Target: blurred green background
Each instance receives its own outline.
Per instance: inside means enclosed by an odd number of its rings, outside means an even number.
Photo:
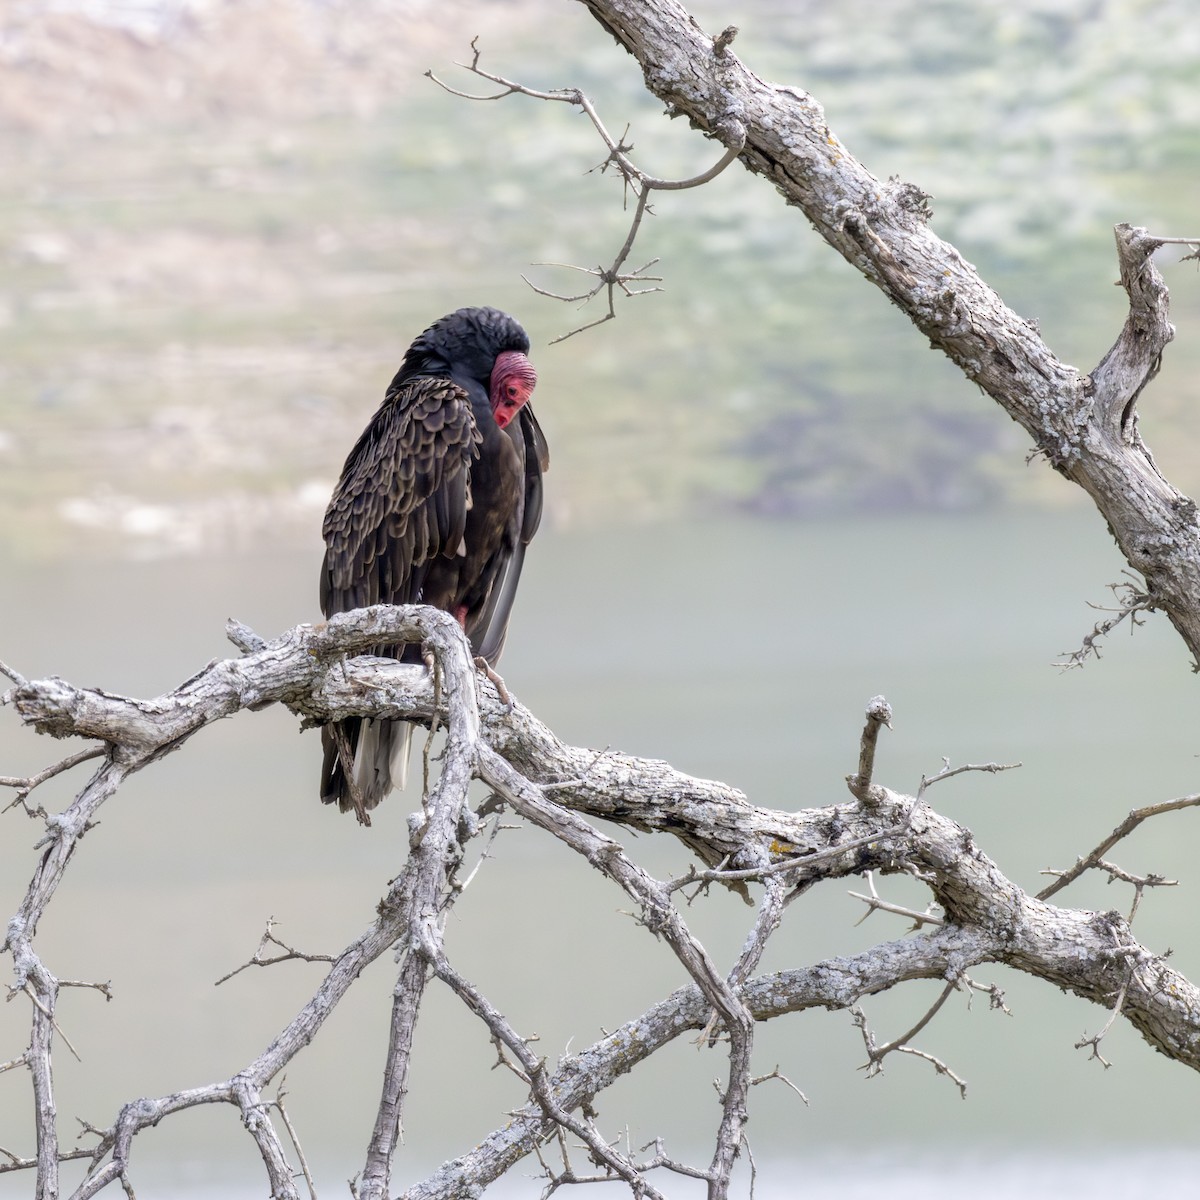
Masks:
[[[1021,772],[956,781],[935,797],[1023,887],[1088,850],[1132,807],[1195,789],[1196,690],[1182,645],[1160,618],[1069,676],[1050,665],[1090,629],[1122,565],[1098,518],[1041,462],[1026,467],[1027,438],[939,357],[762,182],[734,167],[705,189],[659,198],[633,259],[659,257],[665,292],[621,302],[617,321],[552,347],[550,339],[592,316],[534,295],[520,279],[573,290],[575,278],[535,262],[609,262],[627,228],[618,181],[589,171],[603,155],[583,119],[565,105],[457,100],[423,78],[425,69],[477,91],[455,67],[478,32],[486,66],[539,88],[582,85],[648,171],[684,176],[710,165],[715,147],[661,114],[631,60],[571,2],[146,3],[8,4],[0,13],[0,656],[23,672],[147,696],[168,690],[227,647],[222,622],[234,614],[267,636],[315,615],[320,516],[343,459],[416,331],[461,303],[493,303],[520,316],[534,339],[539,416],[553,447],[547,521],[527,564],[503,672],[515,692],[567,740],[661,757],[781,808],[843,800],[866,698],[883,691],[898,710],[879,765],[886,783],[909,789],[942,761],[1023,760]],[[756,3],[692,6],[705,28],[742,27],[734,50],[760,75],[813,91],[840,139],[881,178],[895,173],[933,194],[934,223],[1066,360],[1088,370],[1124,321],[1110,228],[1124,219],[1168,235],[1196,234],[1200,31],[1186,2]],[[367,832],[316,804],[317,740],[271,710],[223,724],[127,786],[82,849],[42,929],[42,954],[60,976],[113,978],[117,1001],[70,993],[60,1019],[85,1061],[56,1058],[60,1113],[107,1125],[122,1100],[213,1080],[251,1058],[315,987],[317,970],[293,964],[210,985],[251,953],[268,915],[303,948],[332,951],[360,931],[404,855],[409,797],[393,797]],[[915,1060],[864,1083],[860,1040],[845,1014],[807,1014],[760,1030],[759,1066],[779,1065],[811,1099],[760,1089],[749,1127],[757,1161],[782,1196],[801,1161],[810,1192],[855,1195],[843,1159],[886,1167],[895,1194],[1061,1195],[1061,1171],[1131,1197],[1192,1180],[1195,1081],[1118,1024],[1105,1043],[1109,1072],[1071,1046],[1107,1014],[1014,974],[977,972],[1009,989],[1012,1020],[958,1003],[921,1036],[970,1083],[969,1101]],[[552,1056],[630,1018],[682,981],[662,949],[619,913],[628,902],[532,831],[507,832],[449,928],[455,960]],[[392,975],[385,962],[372,969],[289,1077],[292,1111],[329,1191],[354,1170],[370,1132]],[[471,1021],[440,991],[426,1009],[399,1182],[470,1146],[522,1100]],[[254,1195],[260,1169],[232,1111],[177,1117],[136,1144],[148,1194]],[[1195,268],[1162,255],[1180,335],[1141,404],[1143,433],[1168,477],[1193,494],[1200,483]],[[695,1153],[714,1127],[716,1058],[687,1044],[600,1103],[611,1130]],[[1196,978],[1193,822],[1185,813],[1139,833],[1117,860],[1182,881],[1144,904],[1138,934]],[[795,904],[766,967],[794,966],[903,933],[833,889]],[[34,826],[12,811],[0,818],[0,911],[13,912],[33,866]],[[685,914],[723,963],[732,963],[752,913],[719,895]],[[0,1076],[0,1147],[31,1150],[28,1085],[16,1070]],[[8,710],[0,714],[0,774],[37,769],[61,748],[24,733]],[[882,1037],[907,1029],[935,992],[931,984],[867,1002]],[[0,1008],[0,1061],[21,1053],[28,1018],[20,999]],[[630,850],[659,874],[687,869],[682,852],[641,837]],[[1128,894],[1085,880],[1063,902],[1127,908]],[[26,1196],[30,1181],[0,1177],[0,1196]],[[44,804],[66,804],[71,780],[45,788]],[[888,896],[921,904],[919,891],[887,880]]]
[[[277,3],[90,5],[143,19],[114,28],[36,4],[6,7],[0,92],[0,466],[0,530],[20,555],[52,555],[84,545],[196,550],[309,537],[341,460],[414,332],[461,303],[490,301],[519,313],[533,335],[557,467],[550,514],[559,525],[601,525],[721,510],[798,516],[854,510],[965,510],[1078,502],[1050,472],[1024,467],[1027,440],[786,208],[768,185],[735,167],[703,190],[657,197],[632,263],[659,257],[666,292],[622,302],[618,323],[551,348],[548,340],[592,316],[535,296],[518,275],[558,291],[578,291],[580,276],[530,264],[610,262],[627,226],[619,180],[588,171],[603,158],[596,135],[573,108],[516,97],[484,105],[453,98],[422,77],[430,66],[469,91],[488,87],[453,67],[479,32],[485,65],[537,87],[584,86],[616,133],[628,122],[637,160],[660,175],[691,174],[713,162],[716,148],[659,112],[636,68],[573,3]],[[1114,340],[1123,317],[1110,228],[1125,219],[1171,236],[1195,232],[1200,56],[1190,5],[1180,3],[699,4],[701,23],[741,22],[737,51],[763,75],[814,91],[839,137],[881,178],[897,173],[932,194],[936,224],[1067,361],[1089,370]],[[1195,267],[1164,251],[1180,336],[1142,407],[1143,431],[1170,477],[1188,491],[1200,481]]]

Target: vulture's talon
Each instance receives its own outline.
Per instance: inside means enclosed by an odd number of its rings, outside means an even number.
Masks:
[[[511,715],[514,710],[515,703],[505,684],[503,679],[482,656],[478,656],[474,658],[474,665],[482,672],[496,688],[500,698],[506,709],[507,713]]]

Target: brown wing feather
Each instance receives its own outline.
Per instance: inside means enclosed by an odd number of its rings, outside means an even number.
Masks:
[[[524,494],[519,535],[471,632],[477,653],[495,666],[504,648],[510,617],[522,569],[526,547],[536,532],[542,515],[543,501],[542,475],[549,465],[548,446],[530,404],[520,410],[517,422],[506,431],[518,449],[518,457],[522,464]]]
[[[405,381],[389,393],[348,457],[325,517],[323,531],[327,547],[321,585],[321,605],[326,616],[369,603],[419,603],[425,564],[439,555],[455,556],[462,541],[469,501],[469,470],[479,440],[466,391],[445,377],[418,376]]]
[[[467,392],[445,377],[416,376],[390,389],[384,402],[348,456],[322,526],[327,545],[319,592],[325,616],[379,602],[418,603],[429,563],[440,555],[454,557],[462,543],[469,504],[469,471],[479,440]],[[350,719],[323,730],[322,801],[359,810],[360,820],[392,788],[394,770],[402,787],[410,728],[399,722]],[[365,759],[352,785],[344,753]],[[399,646],[377,646],[376,654],[398,655]]]

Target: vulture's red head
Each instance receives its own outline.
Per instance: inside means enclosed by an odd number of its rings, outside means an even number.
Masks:
[[[464,384],[474,381],[486,390],[497,426],[506,427],[528,401],[536,383],[536,372],[527,356],[530,346],[527,334],[514,318],[494,308],[481,307],[460,309],[440,319],[421,334],[409,348],[399,376],[418,374],[447,374]]]
[[[526,354],[520,351],[502,351],[497,357],[490,378],[489,393],[493,414],[497,424],[502,429],[506,427],[530,398],[536,385],[536,371]]]

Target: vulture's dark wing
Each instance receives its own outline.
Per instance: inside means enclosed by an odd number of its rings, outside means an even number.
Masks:
[[[492,665],[496,663],[504,647],[509,620],[522,568],[526,548],[536,532],[541,519],[543,504],[543,474],[549,467],[549,455],[547,443],[530,405],[526,404],[509,430],[524,466],[524,494],[522,519],[519,539],[478,620],[476,637],[477,653]]]
[[[525,470],[526,474],[525,505],[521,537],[522,543],[526,545],[531,541],[539,526],[542,513],[543,499],[542,475],[549,469],[549,452],[547,442],[530,404],[526,404],[519,415],[525,446]]]
[[[452,558],[461,552],[469,502],[469,471],[479,440],[467,392],[445,377],[415,376],[392,388],[348,457],[323,522],[326,551],[319,595],[325,616],[375,603],[416,603],[421,601],[425,577],[439,555]],[[322,800],[346,811],[353,807],[362,821],[396,783],[403,786],[411,727],[401,722],[348,719],[323,729]],[[375,653],[398,656],[399,646],[377,646]]]
[[[418,376],[406,380],[391,391],[349,455],[327,511],[323,528],[327,548],[321,582],[321,606],[326,616],[373,603],[418,603],[428,564],[439,555],[454,557],[461,549],[469,502],[469,469],[479,441],[467,392],[446,377]]]

